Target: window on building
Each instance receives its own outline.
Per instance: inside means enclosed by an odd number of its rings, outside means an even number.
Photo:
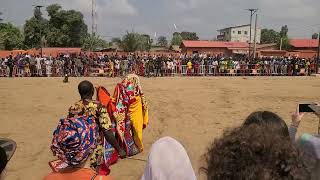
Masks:
[[[247,35],[248,33],[248,31],[244,31],[244,34]]]
[[[235,31],[233,31],[233,34],[235,34]]]
[[[238,34],[241,34],[241,31],[238,31]]]

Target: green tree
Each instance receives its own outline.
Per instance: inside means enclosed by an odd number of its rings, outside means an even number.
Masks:
[[[318,39],[318,33],[314,33],[312,36],[312,39]]]
[[[8,50],[19,49],[23,47],[23,37],[21,31],[11,23],[0,23],[0,49]]]
[[[262,29],[261,32],[261,42],[262,44],[273,43],[278,43],[280,39],[280,33],[275,31],[276,30],[270,29]]]
[[[171,45],[176,45],[180,46],[182,42],[183,39],[182,38],[179,32],[174,32],[173,35],[171,42]]]
[[[168,44],[167,38],[164,36],[160,36],[157,40],[157,45],[159,46],[166,47]]]
[[[285,25],[281,27],[281,30],[279,34],[280,34],[280,41],[277,43],[279,48],[283,49],[284,50],[289,50],[291,47],[290,43],[289,40],[290,42],[288,35],[288,29],[287,25]],[[282,39],[282,44],[281,42]]]
[[[127,32],[126,35],[124,35],[121,41],[121,46],[119,47],[122,47],[125,52],[133,52],[137,50],[138,50],[139,46],[139,36],[141,36],[137,33],[131,32],[132,33]]]
[[[42,17],[42,14],[40,10],[41,9],[35,8],[34,12],[34,16],[28,20],[26,20],[26,22],[24,26],[24,44],[27,48],[31,48],[35,47],[37,48],[41,47],[41,45],[43,37],[45,37],[48,31],[47,22],[47,20],[46,19]]]
[[[136,50],[143,51],[150,51],[153,41],[150,37],[150,36],[146,34],[141,34],[143,35],[138,34],[137,39],[138,37],[138,49]]]
[[[199,38],[196,33],[197,32],[188,32],[184,31],[180,33],[181,36],[183,40],[199,40]]]
[[[73,10],[63,10],[61,6],[57,4],[52,4],[46,8],[48,15],[50,18],[48,24],[50,30],[48,33],[47,39],[49,46],[56,46],[81,47],[84,40],[83,38],[87,38],[87,26],[84,22],[83,13]]]
[[[282,37],[284,38],[280,38],[282,39],[282,43],[281,44],[281,39],[277,44],[277,45],[280,49],[280,45],[282,50],[287,50],[291,49],[291,46],[289,41],[290,41],[288,37]]]
[[[281,38],[288,37],[288,29],[287,25],[285,25],[281,27],[280,36]]]
[[[122,38],[122,40],[118,39],[119,38],[111,40],[113,41],[113,42],[118,44],[125,52],[144,51],[150,51],[153,41],[148,34],[141,34],[133,32],[129,33],[128,31]]]
[[[61,6],[57,4],[52,4],[46,8],[48,13],[49,21],[42,17],[42,14],[39,8],[35,8],[34,12],[34,16],[30,19],[26,21],[24,28],[25,44],[28,47],[34,47],[38,48],[41,47],[45,41],[50,47],[81,47],[85,41],[84,39],[87,38],[87,26],[84,22],[83,15],[82,13],[74,10],[63,10]]]
[[[108,47],[110,45],[105,40],[94,34],[88,34],[83,40],[83,44],[82,48],[86,50],[90,50],[95,51],[103,49]]]

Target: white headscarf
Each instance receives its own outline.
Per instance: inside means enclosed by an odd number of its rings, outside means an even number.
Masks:
[[[189,158],[185,150],[181,144],[174,139],[170,137],[165,137],[160,139],[153,144],[151,149],[149,155],[146,167],[143,175],[141,180],[197,180]]]

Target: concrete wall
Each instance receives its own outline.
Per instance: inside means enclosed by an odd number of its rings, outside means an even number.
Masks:
[[[250,26],[245,26],[243,27],[231,28],[231,37],[230,41],[241,42],[249,42],[250,36]],[[257,35],[256,41],[259,45],[261,38],[261,29],[259,28],[257,28]],[[251,42],[254,43],[254,32],[255,30],[253,25],[252,30],[252,36]],[[241,34],[238,33],[240,30]]]
[[[188,53],[186,54],[191,55],[195,52],[200,53],[204,53],[213,55],[217,55],[221,54],[226,56],[230,56],[232,53],[232,51],[231,51],[226,48],[183,48],[182,51],[182,53]]]

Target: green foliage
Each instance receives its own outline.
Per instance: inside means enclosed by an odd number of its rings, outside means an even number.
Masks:
[[[42,46],[44,41],[51,47],[81,47],[84,40],[87,36],[87,26],[84,22],[82,13],[74,10],[63,10],[61,6],[57,4],[52,4],[46,8],[47,12],[48,12],[49,20],[43,19],[42,14],[37,7],[34,11],[34,15],[31,19],[27,20],[25,26],[24,25],[25,45],[28,47],[34,47],[38,48]]]
[[[281,49],[283,50],[287,50],[291,49],[291,46],[289,42],[289,38],[287,37],[283,37],[282,40],[282,45]],[[277,44],[277,45],[280,49],[281,41],[281,39]]]
[[[150,36],[146,34],[142,34],[131,32],[132,33],[127,32],[122,38],[122,40],[118,38],[113,38],[112,41],[113,43],[117,43],[125,52],[144,51],[150,51],[153,41],[150,37]]]
[[[23,37],[20,30],[16,27],[14,26],[10,23],[0,23],[0,49],[9,50],[17,49],[22,48],[23,44]]]
[[[83,16],[82,13],[74,10],[62,10],[61,6],[57,4],[54,4],[47,7],[47,11],[50,18],[48,25],[48,37],[47,39],[49,46],[55,46],[62,47],[60,46],[76,47],[80,47],[82,46],[82,42],[84,42],[83,37],[87,37],[87,26],[84,22]],[[58,36],[56,35],[60,35],[60,37]],[[54,31],[51,33],[49,32]]]
[[[189,32],[183,31],[182,33],[181,31],[181,36],[183,40],[199,40],[199,38],[196,33],[197,32]]]
[[[48,23],[46,19],[42,18],[37,10],[34,11],[35,14],[33,15],[35,16],[28,20],[27,20],[24,26],[24,44],[27,48],[31,48],[35,47],[37,48],[41,47],[41,39],[46,36],[48,30],[47,29],[47,23]]]
[[[86,50],[97,51],[108,47],[109,45],[106,41],[102,39],[98,36],[94,34],[88,34],[83,40],[83,44],[82,48]]]
[[[168,44],[168,42],[165,36],[160,36],[157,40],[157,45],[159,46],[166,47]]]
[[[288,28],[286,24],[285,26],[283,26],[281,27],[280,36],[281,38],[288,37]]]
[[[136,50],[143,51],[150,51],[153,41],[150,37],[149,35],[143,34],[142,35],[138,34],[137,36],[138,40],[138,49]]]
[[[122,47],[125,52],[133,52],[137,50],[139,46],[139,34],[137,33],[132,33],[134,32],[131,33],[127,32],[127,34],[123,36],[122,40],[121,41],[120,47]]]
[[[278,43],[280,39],[280,33],[275,31],[276,30],[270,29],[262,29],[261,32],[261,43],[263,44],[274,43]]]
[[[318,33],[314,33],[312,36],[312,39],[318,39],[319,35],[318,37]]]
[[[180,34],[181,33],[175,32],[173,33],[173,37],[171,41],[171,45],[175,45],[180,46],[182,42],[183,39],[182,38]]]
[[[171,45],[176,45],[180,46],[180,44],[181,44],[183,40],[199,40],[199,38],[195,32],[188,32],[184,31],[180,33],[179,32],[175,32],[173,33],[173,37],[171,41]]]

